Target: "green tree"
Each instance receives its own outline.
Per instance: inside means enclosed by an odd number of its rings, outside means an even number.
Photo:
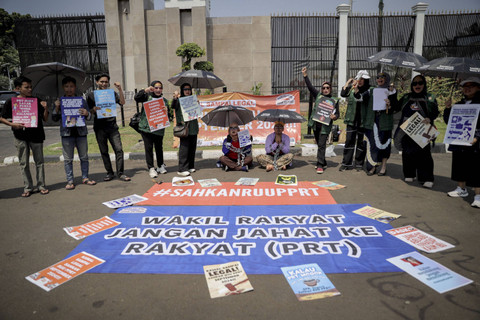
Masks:
[[[183,62],[182,65],[182,70],[186,71],[191,69],[191,62],[192,58],[196,58],[201,57],[205,55],[205,49],[203,49],[195,43],[185,43],[178,47],[176,51],[176,55],[182,57]]]
[[[15,22],[21,19],[30,18],[30,15],[23,15],[14,12],[10,14],[0,7],[0,71],[2,79],[0,81],[0,87],[3,89],[9,89],[9,84],[7,76],[9,73],[14,75],[20,66],[20,61],[18,51],[15,47]]]
[[[212,63],[209,61],[199,61],[194,64],[194,69],[197,70],[202,70],[212,72],[214,71],[214,68],[213,63]]]

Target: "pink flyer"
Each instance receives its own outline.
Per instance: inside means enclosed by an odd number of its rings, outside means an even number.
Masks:
[[[38,104],[37,98],[27,98],[14,97],[12,100],[12,123],[22,123],[25,127],[30,128],[37,128],[38,124],[38,113],[37,102]]]

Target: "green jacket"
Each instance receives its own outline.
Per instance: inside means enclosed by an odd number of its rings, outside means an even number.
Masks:
[[[323,95],[319,94],[318,94],[314,103],[313,109],[308,121],[308,127],[315,128],[316,121],[313,120],[313,116],[316,112],[317,107],[320,99],[324,97]],[[321,134],[328,134],[330,133],[332,128],[333,120],[330,120],[330,124],[328,125],[322,124],[321,127]],[[335,97],[327,97],[335,101],[335,113],[338,118],[339,114],[339,98]]]
[[[438,117],[439,113],[438,106],[435,95],[429,93],[428,92],[426,96],[427,98],[427,107],[426,114],[425,116],[430,119],[432,123]],[[408,107],[407,104],[410,100],[412,96],[412,93],[408,93],[404,95],[403,95],[399,103],[400,110],[402,110],[402,118],[400,121],[399,125],[400,125],[407,119],[403,119],[403,112],[405,107]]]
[[[363,94],[363,99],[361,113],[362,111],[362,120],[363,128],[369,130],[373,130],[373,125],[375,121],[375,113],[377,112],[380,114],[379,123],[379,131],[391,131],[393,127],[394,120],[393,115],[400,109],[398,101],[396,92],[388,97],[390,101],[390,108],[387,114],[385,110],[380,111],[373,111],[373,89],[375,88],[371,88]]]
[[[345,124],[353,126],[355,123],[357,104],[357,100],[354,95],[354,91],[351,87],[350,89],[347,98],[347,107],[345,115],[344,122]],[[361,115],[360,118],[361,122],[360,127],[363,127],[363,123],[364,115]],[[360,108],[360,114],[365,109],[361,108]]]
[[[183,124],[184,120],[179,101],[179,99],[173,99],[172,104],[172,108],[175,112],[176,121],[176,125]],[[198,135],[199,131],[198,119],[196,119],[188,122],[188,135]]]

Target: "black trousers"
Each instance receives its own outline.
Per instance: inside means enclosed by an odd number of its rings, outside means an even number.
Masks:
[[[142,138],[144,142],[144,146],[147,166],[149,169],[154,167],[154,163],[153,150],[155,146],[155,151],[157,162],[157,168],[164,164],[163,149],[163,135],[156,135],[152,133],[141,132]]]
[[[402,152],[403,173],[405,178],[413,178],[417,177],[419,182],[434,181],[434,162],[431,153],[431,148],[429,144],[423,149],[418,146],[415,148],[409,148],[407,153],[404,148]]]
[[[187,171],[195,167],[194,163],[197,144],[197,135],[190,135],[184,138],[180,138],[179,157],[179,172]]]
[[[322,168],[327,166],[327,163],[325,158],[326,148],[326,143],[328,138],[328,134],[321,134],[321,129],[315,128],[314,129],[314,136],[317,143],[318,148],[317,151],[317,168]]]
[[[120,134],[118,129],[96,129],[95,132],[96,138],[104,165],[107,173],[113,175],[113,171],[112,164],[110,159],[109,152],[108,142],[110,142],[115,153],[116,167],[116,171],[118,176],[123,175],[124,171],[124,154],[121,141]]]
[[[355,165],[355,168],[362,168],[363,166],[366,153],[364,138],[364,133],[363,129],[356,126],[347,125],[346,132],[346,138],[343,156],[342,164],[349,169],[352,169]],[[355,163],[353,163],[354,156],[355,154]]]

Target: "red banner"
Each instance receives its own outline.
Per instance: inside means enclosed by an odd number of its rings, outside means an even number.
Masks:
[[[294,111],[300,114],[300,95],[298,90],[294,91],[288,92],[282,94],[266,96],[259,96],[237,92],[198,96],[198,99],[203,110],[201,115],[203,116],[215,108],[224,105],[240,106],[252,110],[255,116],[267,109],[284,109]],[[228,133],[228,129],[214,126],[207,126],[204,122],[199,119],[200,130],[198,136],[198,146],[221,145]],[[255,120],[244,126],[240,126],[242,130],[248,129],[253,138],[253,144],[264,144],[267,136],[273,132],[274,123]],[[300,142],[301,138],[301,123],[291,123],[285,125],[284,133],[288,135],[291,139],[294,138],[296,142]]]
[[[233,182],[222,182],[221,186],[206,188],[202,188],[197,182],[194,186],[180,187],[172,187],[171,183],[156,184],[143,195],[143,196],[149,199],[136,204],[137,205],[176,206],[180,205],[185,206],[220,206],[251,205],[299,205],[322,204],[336,204],[335,200],[326,189],[318,187],[308,182],[299,182],[297,186],[285,186],[277,185],[272,182],[260,182],[253,186],[238,186]]]

